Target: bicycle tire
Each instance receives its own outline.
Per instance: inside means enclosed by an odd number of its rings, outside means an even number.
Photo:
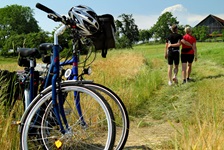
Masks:
[[[109,88],[97,83],[89,82],[82,81],[81,83],[85,86],[92,88],[100,92],[104,92],[102,94],[112,108],[114,115],[116,123],[116,132],[115,148],[116,150],[120,150],[123,149],[127,141],[129,133],[129,126],[130,126],[128,114],[127,110],[123,102],[117,94],[110,89]],[[104,94],[108,96],[110,97],[105,97]]]
[[[33,105],[30,108],[29,112],[24,120],[24,123],[21,128],[21,149],[26,150],[34,148],[35,149],[59,149],[58,144],[62,146],[61,149],[76,149],[74,148],[83,149],[102,149],[113,149],[115,138],[116,129],[115,125],[114,118],[112,111],[109,105],[105,99],[98,93],[92,89],[82,86],[78,85],[73,81],[66,81],[61,84],[61,91],[67,94],[66,100],[63,104],[64,109],[69,108],[71,112],[66,115],[66,117],[69,121],[74,123],[67,127],[67,131],[70,131],[63,134],[59,131],[57,121],[54,125],[50,119],[55,118],[48,115],[53,113],[51,106],[51,94],[51,87],[38,95],[42,98],[36,98],[34,102],[30,103]],[[83,105],[82,109],[87,111],[83,113],[85,117],[90,116],[92,117],[86,119],[87,125],[83,130],[83,126],[80,125],[80,119],[74,110],[73,105],[68,105],[72,100],[68,98],[69,92],[81,92],[81,94],[85,94],[86,98],[90,98],[85,101],[90,105]],[[49,137],[54,139],[53,140],[47,139],[47,135],[53,133],[58,133]],[[35,131],[34,136],[32,136],[32,131]],[[36,120],[37,116],[42,119]],[[96,103],[95,107],[92,106],[93,103]],[[82,104],[85,99],[81,99]],[[90,133],[90,129],[95,131]],[[102,110],[98,113],[96,110]],[[72,114],[70,119],[68,115]],[[92,103],[88,102],[93,99]],[[99,120],[102,116],[103,120]],[[77,132],[73,132],[75,128]],[[39,112],[44,111],[43,114]],[[56,145],[56,141],[59,142]],[[53,125],[48,124],[52,123]],[[95,114],[95,116],[91,115]],[[43,110],[41,109],[46,108]],[[95,111],[92,110],[95,109]]]

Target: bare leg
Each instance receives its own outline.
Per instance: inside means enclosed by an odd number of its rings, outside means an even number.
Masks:
[[[174,72],[174,76],[176,79],[178,72],[178,65],[175,65]]]
[[[168,78],[170,83],[172,83],[172,71],[173,65],[168,65]]]
[[[173,80],[175,83],[178,83],[177,75],[178,73],[178,65],[175,65],[175,67],[173,71],[174,71],[174,75]]]
[[[187,78],[189,78],[192,70],[192,63],[188,63],[187,76]]]
[[[186,76],[187,72],[186,74],[187,68],[187,63],[182,63],[182,75],[183,83],[186,83]]]

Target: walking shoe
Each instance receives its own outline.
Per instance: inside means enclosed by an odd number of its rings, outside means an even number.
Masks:
[[[182,83],[183,84],[187,83],[186,82],[186,79],[184,79]]]
[[[187,82],[189,82],[194,81],[190,78],[187,78]]]
[[[172,84],[172,82],[170,81],[168,81],[168,85],[171,86]]]
[[[178,79],[175,77],[173,77],[173,79],[174,83],[178,84]]]

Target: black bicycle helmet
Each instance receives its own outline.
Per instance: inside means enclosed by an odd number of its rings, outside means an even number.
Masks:
[[[82,5],[80,5],[71,8],[68,13],[70,17],[75,23],[76,27],[79,31],[82,36],[89,36],[95,33],[99,30],[99,24],[97,20],[97,15],[90,7]]]

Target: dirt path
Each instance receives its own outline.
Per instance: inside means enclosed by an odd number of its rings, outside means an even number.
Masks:
[[[166,147],[165,149],[163,145],[161,144],[168,143],[169,143],[171,139],[170,136],[174,134],[175,129],[172,127],[170,123],[166,122],[157,121],[150,119],[147,120],[143,120],[154,125],[146,127],[138,127],[139,121],[135,120],[136,121],[131,121],[130,127],[130,131],[127,143],[126,142],[125,150],[150,150],[169,149]],[[175,124],[175,126],[178,126],[178,124]]]

